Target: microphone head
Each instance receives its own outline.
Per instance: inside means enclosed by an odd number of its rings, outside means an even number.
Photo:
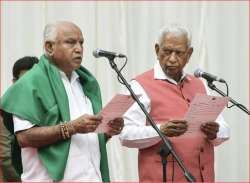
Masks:
[[[203,72],[201,69],[197,68],[194,72],[194,76],[197,77],[201,77]]]
[[[92,52],[94,53],[92,53],[95,58],[99,58],[100,57],[99,52],[100,54],[100,49],[97,49]]]
[[[109,59],[113,59],[117,57],[122,58],[126,57],[125,55],[118,53],[107,51],[99,49],[97,49],[93,51],[93,55],[95,58],[104,57],[108,58]]]

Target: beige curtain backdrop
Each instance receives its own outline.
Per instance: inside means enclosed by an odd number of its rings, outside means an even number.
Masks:
[[[102,89],[103,103],[105,104],[118,92],[125,89],[118,82],[115,74],[110,67],[108,62],[105,58],[95,59],[92,55],[92,51],[97,48],[124,53],[128,56],[128,63],[123,72],[124,76],[128,80],[152,67],[156,59],[154,51],[154,45],[158,30],[168,22],[176,22],[186,25],[192,30],[194,53],[185,71],[192,73],[198,67],[223,78],[228,82],[230,90],[230,96],[239,102],[249,107],[249,6],[248,1],[190,1],[186,2],[162,1],[116,1],[85,1],[32,1],[1,1],[1,96],[11,84],[11,71],[14,61],[26,55],[40,56],[43,52],[42,41],[42,32],[45,24],[58,20],[66,20],[75,22],[82,30],[85,38],[85,48],[83,65],[91,71],[97,78]],[[222,145],[216,148],[216,180],[223,182],[249,182],[249,117],[243,112],[235,107],[224,111],[224,116],[231,128],[231,139]],[[138,181],[137,164],[137,150],[121,147],[118,137],[114,137],[108,144],[109,161],[112,181]],[[122,63],[118,58],[117,63],[120,67]],[[220,89],[225,89],[224,85],[219,85]]]

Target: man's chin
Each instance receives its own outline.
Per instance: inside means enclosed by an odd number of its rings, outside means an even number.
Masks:
[[[171,78],[176,76],[178,74],[175,72],[172,71],[174,70],[168,70],[164,73],[169,77],[171,77]]]
[[[166,75],[170,78],[175,80],[175,78],[177,78],[179,74],[175,72],[165,72]]]
[[[78,60],[74,62],[73,67],[76,69],[80,68],[82,61],[80,60]]]
[[[78,65],[74,65],[74,70],[79,69],[81,65],[82,64],[76,64]]]

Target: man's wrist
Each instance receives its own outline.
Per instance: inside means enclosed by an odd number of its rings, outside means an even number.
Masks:
[[[67,139],[71,138],[70,137],[76,133],[76,131],[72,123],[70,122],[63,122],[59,124],[61,136],[64,140]]]

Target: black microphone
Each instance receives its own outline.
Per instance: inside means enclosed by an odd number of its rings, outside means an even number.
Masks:
[[[97,49],[93,51],[93,56],[97,58],[101,57],[105,57],[109,59],[114,59],[116,57],[122,58],[126,57],[125,55],[118,53],[106,51],[99,49]]]
[[[194,72],[194,76],[197,77],[201,77],[205,79],[209,82],[217,81],[220,82],[225,83],[225,80],[216,76],[213,75],[205,72],[198,68],[198,70],[197,68]]]

